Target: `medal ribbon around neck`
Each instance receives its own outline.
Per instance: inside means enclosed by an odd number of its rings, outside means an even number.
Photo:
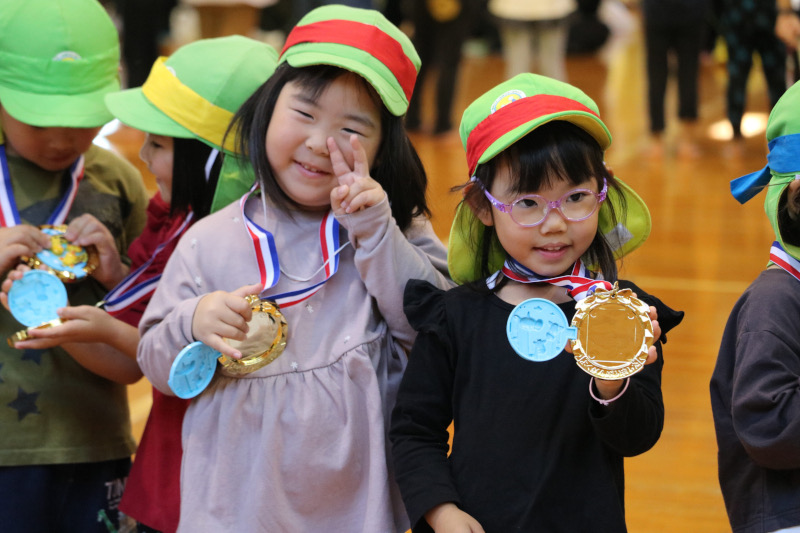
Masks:
[[[325,269],[325,279],[307,288],[272,296],[268,299],[273,301],[280,307],[288,307],[299,303],[309,298],[318,291],[338,270],[339,262],[339,224],[332,211],[328,211],[322,219],[319,229],[320,244],[324,263],[320,270]],[[258,188],[257,184],[240,199],[240,209],[246,228],[253,244],[261,278],[260,282],[263,288],[260,295],[276,285],[280,276],[280,266],[273,236],[270,232],[260,227],[247,216],[245,212],[246,201]]]
[[[576,301],[580,301],[593,292],[595,288],[612,289],[612,285],[607,281],[600,279],[593,279],[589,277],[589,271],[579,258],[575,263],[570,273],[550,278],[545,278],[532,271],[513,259],[509,257],[502,268],[487,279],[487,285],[491,290],[495,286],[501,275],[521,283],[546,283],[564,287],[568,295]]]
[[[783,249],[778,241],[774,241],[770,249],[770,261],[781,267],[799,281],[800,281],[800,261],[799,261],[791,256]]]
[[[8,167],[6,150],[4,145],[0,144],[0,227],[10,227],[22,224],[14,196],[10,173]],[[55,226],[63,224],[71,208],[78,190],[78,186],[84,174],[84,157],[82,154],[70,167],[70,183],[55,211],[51,214],[46,223]]]
[[[193,213],[189,212],[181,224],[167,239],[156,248],[150,258],[109,292],[102,303],[106,311],[113,316],[116,316],[126,309],[132,306],[154,292],[161,277],[161,273],[144,280],[138,280],[163,249],[175,239],[182,235],[193,219]]]
[[[525,359],[536,362],[544,362],[553,359],[562,352],[567,341],[577,339],[577,328],[570,326],[564,313],[557,305],[548,299],[532,298],[519,303],[511,312],[506,325],[506,334],[510,344],[516,353]],[[576,301],[582,300],[593,293],[598,288],[609,290],[613,288],[608,281],[590,278],[588,270],[579,258],[568,273],[550,278],[545,278],[528,269],[512,258],[508,256],[502,268],[487,279],[486,284],[491,290],[495,287],[501,275],[521,283],[547,283],[565,288],[568,295]]]

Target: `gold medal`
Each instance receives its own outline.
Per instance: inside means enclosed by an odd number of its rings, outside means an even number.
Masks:
[[[97,267],[99,263],[99,255],[95,246],[84,247],[70,243],[64,236],[67,226],[63,225],[57,226],[43,225],[39,228],[50,237],[50,246],[32,257],[25,257],[21,258],[33,269],[42,269],[52,272],[62,281],[66,283],[77,281],[83,279],[92,273]]]
[[[655,340],[648,305],[635,297],[630,289],[618,289],[616,282],[612,290],[596,289],[594,294],[578,302],[572,324],[577,330],[577,339],[572,341],[573,352],[578,366],[594,377],[609,380],[623,379],[634,374],[642,369],[648,356],[648,350]]]
[[[284,316],[276,305],[268,301],[261,301],[257,295],[250,295],[246,297],[254,314],[249,322],[250,330],[244,342],[225,338],[227,343],[242,353],[242,359],[235,359],[222,355],[218,359],[226,374],[236,376],[251,373],[265,366],[275,360],[285,350],[288,327]]]

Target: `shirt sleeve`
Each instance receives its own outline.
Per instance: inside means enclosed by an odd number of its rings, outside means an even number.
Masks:
[[[388,199],[363,211],[337,217],[341,225],[347,229],[350,241],[355,250],[355,265],[370,294],[375,300],[381,314],[388,324],[393,336],[405,350],[409,350],[416,336],[403,311],[403,291],[408,280],[417,279],[428,281],[440,289],[454,286],[447,272],[446,249],[436,235],[429,220],[425,217],[416,217],[405,233],[401,232],[392,216]]]
[[[453,417],[451,403],[455,367],[454,352],[447,338],[443,293],[428,283],[411,281],[406,290],[406,309],[413,324],[420,329],[409,359],[409,363],[401,383],[391,422],[390,437],[397,481],[413,527],[424,521],[425,513],[438,504],[449,502],[459,503],[459,497],[451,476],[448,459],[449,441],[448,429]]]
[[[736,344],[736,364],[733,372],[731,413],[735,432],[750,457],[762,467],[773,469],[800,469],[800,339],[797,334],[797,317],[800,310],[800,299],[779,286],[772,290],[773,294],[757,294],[748,301],[748,307],[740,312],[739,334]],[[764,309],[780,309],[781,312],[765,312]]]

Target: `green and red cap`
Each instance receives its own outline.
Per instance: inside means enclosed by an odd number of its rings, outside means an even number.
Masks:
[[[610,146],[612,138],[601,118],[596,103],[579,89],[566,83],[540,75],[525,73],[516,76],[496,86],[478,98],[464,110],[459,131],[466,154],[469,175],[472,176],[479,165],[487,162],[537,128],[552,121],[566,121],[580,127],[592,136],[604,152]],[[617,178],[626,208],[626,219],[614,222],[611,216],[611,207],[620,216],[623,201],[617,189],[609,188],[608,196],[599,212],[599,228],[612,247],[617,259],[639,247],[649,236],[651,225],[650,215],[645,202],[627,185]],[[480,247],[482,223],[463,202],[458,207],[450,233],[448,259],[451,277],[459,283],[477,280],[479,274],[474,260]],[[489,265],[492,270],[500,269],[505,257],[498,243],[492,249]]]
[[[328,5],[314,9],[304,16],[291,31],[280,54],[280,62],[287,62],[296,68],[324,64],[340,67],[363,77],[376,91],[389,111],[395,116],[405,115],[413,91],[420,65],[420,59],[410,39],[378,11],[339,5]]]

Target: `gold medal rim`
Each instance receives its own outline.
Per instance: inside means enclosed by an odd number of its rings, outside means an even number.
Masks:
[[[240,375],[252,373],[269,364],[279,357],[283,352],[286,346],[288,325],[284,316],[277,305],[271,302],[260,300],[257,295],[248,295],[247,299],[254,313],[259,312],[266,313],[272,316],[279,324],[278,332],[269,347],[261,353],[239,359],[235,359],[222,355],[217,359],[226,372],[233,375]]]
[[[46,270],[57,276],[63,282],[70,283],[82,280],[85,277],[79,277],[69,270],[62,270],[54,268],[40,260],[36,255],[29,257],[25,256],[21,258],[30,268]],[[97,268],[99,264],[99,254],[96,247],[92,245],[83,247],[87,254],[87,259],[86,264],[83,269],[87,276],[92,274]],[[67,225],[40,225],[39,229],[52,229],[62,233],[66,232]]]
[[[576,362],[581,369],[596,378],[608,380],[617,380],[626,378],[638,372],[642,369],[647,358],[649,347],[654,343],[654,334],[651,321],[649,317],[649,306],[631,294],[631,289],[617,289],[616,284],[613,290],[597,289],[594,294],[579,302],[576,306],[576,311],[571,324],[577,331],[577,340],[570,340]],[[640,327],[644,328],[644,340],[636,353],[631,356],[627,363],[611,369],[597,364],[594,360],[585,350],[580,340],[582,328],[586,326],[588,322],[586,318],[593,309],[608,302],[612,297],[619,297],[618,301],[636,313],[642,320],[635,323],[637,328]],[[626,304],[623,299],[628,301]]]
[[[61,318],[57,318],[39,325],[22,330],[15,333],[6,339],[10,347],[16,348],[16,343],[28,340],[30,339],[29,331],[36,329],[46,329],[63,324],[66,320]]]

